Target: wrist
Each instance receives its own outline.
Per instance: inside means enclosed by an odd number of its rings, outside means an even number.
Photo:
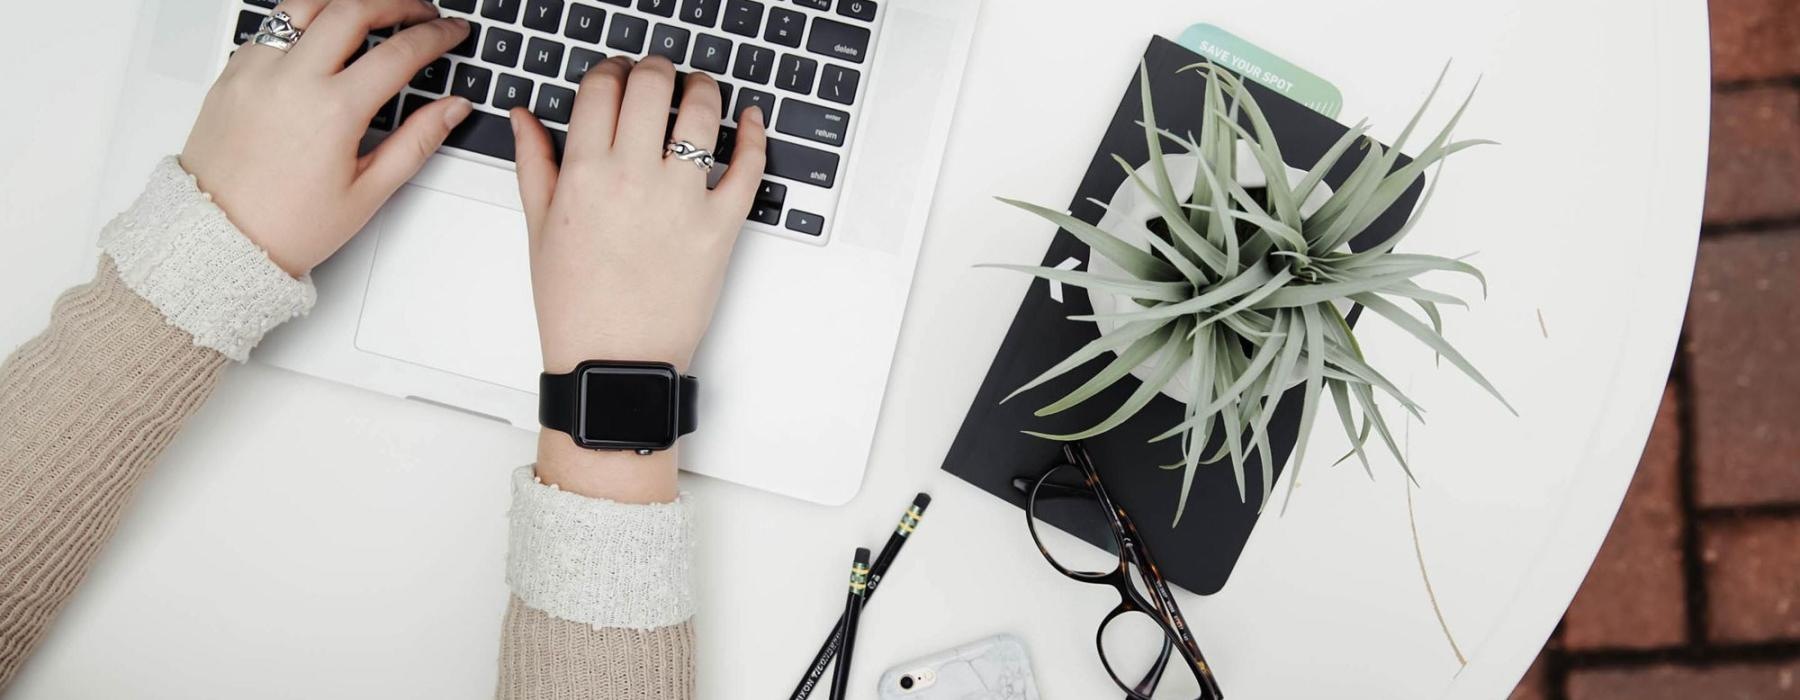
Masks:
[[[538,451],[537,476],[544,483],[578,495],[632,504],[666,503],[674,501],[678,495],[678,447],[645,455],[627,451],[597,451],[585,449],[575,444],[568,435],[559,431],[546,429],[540,432]]]

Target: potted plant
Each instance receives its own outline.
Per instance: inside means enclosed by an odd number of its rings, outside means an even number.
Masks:
[[[1460,273],[1487,285],[1479,269],[1455,258],[1395,251],[1432,197],[1437,177],[1399,231],[1374,246],[1355,251],[1349,244],[1432,168],[1459,151],[1491,142],[1450,139],[1468,101],[1410,162],[1400,154],[1438,90],[1436,86],[1390,149],[1367,137],[1366,123],[1348,130],[1309,171],[1290,169],[1256,99],[1238,76],[1206,61],[1181,68],[1205,74],[1204,117],[1199,134],[1175,134],[1157,127],[1147,67],[1139,69],[1143,133],[1150,157],[1140,168],[1114,155],[1126,178],[1095,224],[1047,207],[1004,199],[1059,226],[1096,252],[1087,271],[1041,266],[997,265],[1086,290],[1094,312],[1068,318],[1096,324],[1101,335],[1012,392],[1007,401],[1102,358],[1111,358],[1084,383],[1035,411],[1039,417],[1054,415],[1090,400],[1131,375],[1140,383],[1106,418],[1079,433],[1033,433],[1054,440],[1083,440],[1123,425],[1161,393],[1185,404],[1184,417],[1151,440],[1180,440],[1182,477],[1175,518],[1179,524],[1198,467],[1229,459],[1241,499],[1247,501],[1245,463],[1261,463],[1259,508],[1269,500],[1275,460],[1267,431],[1278,399],[1291,388],[1302,387],[1299,436],[1293,454],[1292,492],[1315,415],[1329,395],[1355,457],[1369,470],[1365,446],[1376,435],[1411,477],[1411,471],[1376,398],[1379,391],[1416,416],[1422,409],[1368,361],[1351,325],[1360,307],[1395,324],[1506,404],[1498,391],[1443,335],[1443,306],[1468,306],[1464,299],[1420,285],[1415,278],[1432,270]],[[1326,174],[1347,158],[1356,165],[1336,189],[1326,185]]]

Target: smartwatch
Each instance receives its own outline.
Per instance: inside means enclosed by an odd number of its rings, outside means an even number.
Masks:
[[[540,424],[545,428],[568,433],[576,444],[585,449],[635,451],[642,455],[671,448],[679,437],[695,431],[698,385],[697,379],[680,375],[671,364],[661,363],[591,360],[579,364],[571,374],[540,374]]]

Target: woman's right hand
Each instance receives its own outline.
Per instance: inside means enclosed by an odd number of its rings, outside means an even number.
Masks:
[[[740,115],[736,146],[729,167],[714,191],[707,188],[708,175],[690,162],[663,155],[676,73],[670,61],[654,56],[636,64],[616,56],[591,69],[581,84],[560,169],[546,129],[526,109],[513,110],[519,182],[528,227],[534,296],[546,372],[565,373],[587,359],[666,362],[685,372],[711,319],[733,246],[762,180],[766,145],[764,115],[755,107]],[[568,492],[631,503],[668,502],[676,497],[676,451],[642,455],[626,452],[592,452],[576,447],[567,435],[547,430],[540,435],[537,477]],[[714,80],[698,71],[688,76],[671,138],[714,150],[722,112],[721,95]]]

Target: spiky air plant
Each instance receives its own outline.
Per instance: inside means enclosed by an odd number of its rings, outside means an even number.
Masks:
[[[1140,70],[1144,133],[1150,157],[1142,172],[1114,156],[1138,191],[1153,202],[1157,216],[1136,236],[1109,231],[1049,208],[1004,199],[1067,230],[1123,274],[1026,266],[1001,266],[1124,300],[1121,310],[1069,317],[1101,324],[1103,334],[1014,392],[1008,400],[1111,353],[1112,360],[1076,389],[1037,411],[1039,417],[1056,414],[1087,401],[1136,370],[1142,382],[1114,412],[1091,428],[1071,434],[1031,434],[1054,440],[1080,440],[1102,434],[1129,420],[1175,381],[1189,389],[1183,420],[1151,440],[1181,439],[1183,461],[1164,468],[1184,470],[1174,522],[1179,523],[1198,467],[1229,457],[1241,499],[1246,499],[1245,462],[1261,452],[1261,508],[1270,498],[1274,459],[1267,428],[1283,393],[1303,386],[1299,432],[1288,489],[1291,497],[1316,412],[1328,392],[1355,456],[1372,476],[1364,447],[1372,434],[1378,436],[1411,479],[1412,473],[1375,398],[1379,390],[1417,417],[1421,408],[1369,363],[1345,315],[1354,304],[1388,320],[1456,367],[1512,410],[1494,386],[1442,336],[1441,305],[1468,306],[1455,296],[1422,287],[1413,278],[1430,271],[1462,273],[1479,281],[1485,297],[1487,280],[1477,268],[1458,259],[1395,251],[1432,197],[1444,158],[1487,141],[1450,141],[1468,100],[1414,160],[1398,167],[1400,153],[1439,89],[1434,88],[1389,150],[1367,136],[1366,122],[1349,130],[1297,183],[1290,182],[1277,138],[1241,79],[1207,62],[1183,67],[1206,75],[1204,118],[1199,136],[1174,134],[1157,127],[1146,67]],[[1352,251],[1349,245],[1435,164],[1439,168],[1415,211],[1395,235],[1365,250]],[[1237,181],[1239,150],[1247,151],[1267,177],[1266,191],[1258,198]],[[1361,156],[1350,177],[1326,196],[1325,176],[1341,159]],[[1191,191],[1176,191],[1170,160],[1193,160],[1197,171]]]

